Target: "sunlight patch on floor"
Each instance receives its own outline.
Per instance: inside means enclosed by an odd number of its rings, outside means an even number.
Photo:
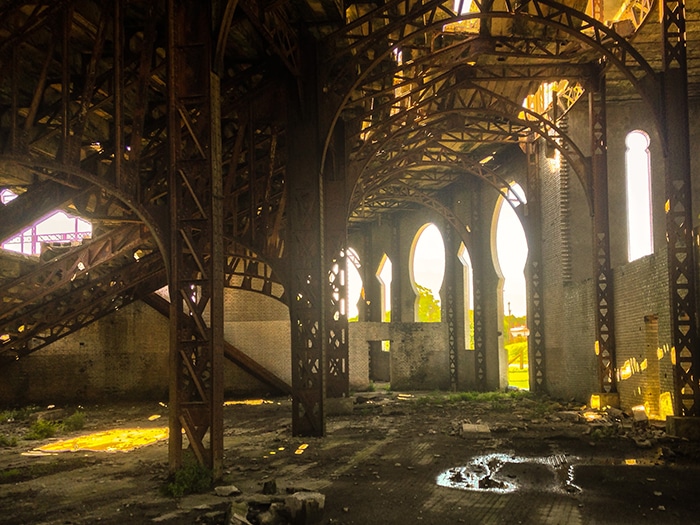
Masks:
[[[112,452],[126,452],[167,439],[168,435],[168,428],[150,428],[146,429],[136,428],[126,428],[109,430],[52,443],[38,448],[41,452],[49,452],[82,451],[86,450]]]

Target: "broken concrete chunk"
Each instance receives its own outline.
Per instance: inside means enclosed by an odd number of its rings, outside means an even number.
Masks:
[[[291,516],[291,523],[294,525],[310,525],[320,523],[323,517],[325,504],[325,495],[317,492],[298,492],[285,497],[285,504]]]
[[[224,497],[240,494],[241,492],[236,486],[232,485],[226,486],[218,486],[214,488],[215,493],[219,496]]]
[[[463,423],[460,432],[461,435],[470,434],[483,434],[490,433],[490,429],[488,425],[484,424],[479,424]]]

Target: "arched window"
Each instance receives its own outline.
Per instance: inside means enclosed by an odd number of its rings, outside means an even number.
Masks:
[[[381,322],[391,322],[391,294],[392,272],[392,263],[389,257],[384,253],[376,275],[381,287]]]
[[[625,156],[626,174],[627,217],[628,245],[628,260],[632,261],[653,253],[653,240],[651,194],[651,174],[649,149],[650,141],[648,135],[640,130],[635,130],[627,134],[626,141],[627,147]]]
[[[474,325],[473,321],[474,313],[473,284],[473,273],[471,259],[468,251],[462,242],[458,252],[458,260],[462,263],[463,267],[464,299],[464,309],[465,345],[467,349],[474,350]]]
[[[517,207],[522,202],[526,202],[523,189],[516,183],[507,190],[506,197],[499,198],[496,209],[494,242],[495,246],[494,263],[500,278],[499,292],[502,293],[503,303],[503,341],[508,363],[508,385],[524,389],[529,389],[529,365],[528,360],[526,287],[524,269],[528,253],[527,239],[520,220],[508,201]]]
[[[359,256],[353,248],[348,248],[346,256],[347,272],[348,318],[349,322],[359,321],[359,314],[358,303],[363,294],[363,285],[362,278],[359,271],[361,267]]]
[[[414,318],[416,322],[441,322],[440,293],[444,277],[445,267],[445,247],[440,231],[434,224],[430,223],[422,227],[418,232],[413,242],[410,265],[411,273],[411,280],[416,297]]]

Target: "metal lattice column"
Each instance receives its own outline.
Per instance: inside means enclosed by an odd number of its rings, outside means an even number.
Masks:
[[[474,311],[473,317],[474,327],[474,339],[476,386],[478,391],[485,391],[487,386],[485,333],[484,318],[484,297],[483,270],[484,266],[481,253],[472,256],[473,274],[473,289]],[[482,202],[481,198],[482,186],[481,182],[475,182],[477,187],[473,193],[472,206],[472,231],[476,233],[479,246],[483,246],[484,241],[483,220],[481,210]]]
[[[325,236],[325,266],[328,270],[330,287],[329,300],[324,312],[327,332],[327,346],[326,350],[327,370],[326,396],[332,398],[349,397],[349,369],[347,285],[347,244],[346,212],[347,206],[344,189],[344,181],[328,180],[324,186]]]
[[[297,79],[290,79],[288,86],[288,135],[287,190],[288,194],[287,215],[288,224],[287,259],[289,282],[292,364],[292,433],[298,436],[323,436],[325,432],[325,417],[324,413],[326,364],[324,347],[326,331],[324,313],[330,291],[324,258],[323,181],[320,175],[320,165],[318,125],[318,104],[316,90],[316,59],[314,46],[305,46],[302,50],[302,90],[298,89]]]
[[[190,447],[199,462],[211,468],[216,479],[222,474],[223,450],[223,225],[219,120],[218,78],[211,73],[211,9],[209,1],[189,2],[182,0],[168,0],[168,80],[169,198],[171,229],[170,263],[171,339],[169,460],[171,471],[179,468],[182,462],[183,428],[186,433]]]
[[[598,359],[599,382],[602,393],[616,393],[614,312],[613,307],[613,278],[610,260],[610,249],[608,203],[607,148],[607,136],[605,86],[605,78],[601,75],[598,84],[589,92],[589,109],[591,141],[591,167],[592,171],[593,205],[594,263],[594,278],[596,293],[596,352]]]
[[[546,376],[544,332],[544,315],[542,269],[542,244],[541,193],[537,142],[528,141],[527,146],[527,201],[524,212],[525,216],[524,225],[527,232],[528,256],[526,268],[527,274],[527,294],[528,308],[527,317],[529,332],[528,346],[530,369],[530,389],[535,392],[543,392],[547,389],[545,384]]]
[[[455,235],[452,227],[449,224],[445,229],[444,235],[447,252],[445,255],[445,304],[443,310],[443,322],[447,322],[448,336],[448,348],[450,380],[450,386],[452,391],[456,391],[458,387],[457,348],[457,332],[455,292],[457,277],[457,261],[455,245]]]
[[[665,122],[665,137],[667,142],[666,165],[666,205],[672,340],[675,351],[675,414],[679,416],[700,416],[700,353],[697,334],[696,273],[693,245],[693,224],[688,105],[687,50],[684,1],[666,0],[662,4],[663,13],[664,67],[663,77]]]

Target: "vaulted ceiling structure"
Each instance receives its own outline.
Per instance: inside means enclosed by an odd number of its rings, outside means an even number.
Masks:
[[[498,167],[527,143],[540,137],[562,152],[590,198],[590,153],[575,143],[561,126],[561,120],[605,72],[608,99],[644,99],[655,118],[660,119],[659,71],[663,68],[658,8],[651,0],[603,1],[503,0],[389,0],[385,2],[339,2],[328,0],[213,0],[207,70],[187,22],[173,20],[165,0],[0,0],[0,188],[11,188],[20,197],[0,209],[0,236],[5,240],[53,209],[63,209],[93,221],[94,241],[39,261],[23,259],[0,277],[0,356],[16,360],[138,298],[142,298],[166,284],[173,212],[169,208],[173,144],[191,153],[209,151],[198,139],[211,120],[197,100],[199,83],[213,71],[220,86],[216,94],[220,133],[213,138],[221,153],[224,274],[227,286],[257,291],[287,303],[288,163],[297,152],[291,146],[289,92],[305,101],[310,85],[318,91],[318,128],[321,171],[334,173],[344,182],[348,227],[416,206],[428,206],[448,214],[440,196],[464,177],[477,177],[501,193],[508,186]],[[687,4],[688,38],[697,40],[698,4]],[[700,73],[693,67],[688,73],[690,95],[698,93]],[[168,27],[180,27],[179,41],[168,40]],[[184,181],[195,189],[207,180],[194,177]],[[213,247],[205,243],[201,265]]]

